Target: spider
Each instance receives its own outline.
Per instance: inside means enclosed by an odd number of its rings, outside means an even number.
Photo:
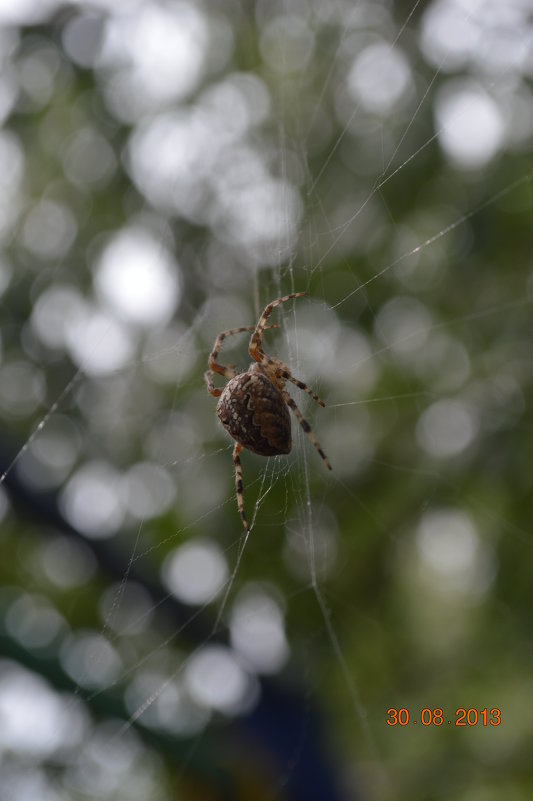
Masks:
[[[328,459],[314,435],[309,424],[285,388],[285,382],[289,381],[308,394],[321,406],[325,406],[324,402],[304,383],[293,376],[288,368],[281,360],[267,355],[262,349],[263,330],[280,327],[276,324],[267,325],[267,320],[274,309],[288,300],[305,296],[305,291],[278,298],[267,305],[255,326],[245,326],[224,331],[217,336],[208,361],[209,368],[204,375],[209,394],[219,398],[216,409],[220,422],[235,441],[233,456],[238,509],[246,532],[250,530],[244,510],[242,468],[239,454],[243,448],[264,456],[287,454],[291,451],[291,425],[287,406],[291,409],[328,469],[332,469]],[[254,361],[245,372],[236,373],[235,365],[221,365],[217,360],[224,339],[234,334],[253,331],[247,351]],[[230,380],[224,388],[216,388],[213,381],[215,372]]]

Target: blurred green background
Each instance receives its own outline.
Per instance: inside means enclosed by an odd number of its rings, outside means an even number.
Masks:
[[[474,801],[532,797],[532,569],[532,278],[533,2],[264,0],[256,2],[0,0],[0,289],[2,296],[0,386],[0,801],[107,799],[452,799]],[[214,339],[224,329],[255,323],[266,302],[295,290],[308,294],[275,311],[264,345],[326,400],[322,410],[294,387],[289,388],[334,467],[330,475],[295,422],[293,453],[268,460],[243,452],[244,502],[253,530],[245,543],[235,500],[231,442],[219,425],[202,377]],[[247,366],[246,334],[225,343],[226,362]],[[387,725],[400,708],[403,725]],[[473,710],[457,727],[459,709]]]

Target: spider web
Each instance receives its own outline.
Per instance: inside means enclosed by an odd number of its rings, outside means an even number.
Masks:
[[[108,708],[115,692],[125,697],[120,723],[85,729],[78,742],[92,748],[90,759],[72,758],[71,786],[94,796],[96,785],[82,776],[91,759],[103,771],[99,797],[164,797],[169,777],[133,732],[172,739],[180,791],[194,798],[188,784],[229,730],[239,742],[239,726],[269,694],[270,680],[291,703],[300,684],[305,712],[266,792],[269,797],[295,797],[306,740],[314,741],[317,709],[336,755],[331,761],[351,797],[427,797],[427,782],[419,779],[419,754],[426,753],[437,797],[456,797],[457,787],[441,777],[441,765],[470,763],[459,791],[483,786],[487,753],[504,794],[525,788],[507,762],[510,745],[499,728],[421,727],[420,709],[442,708],[454,724],[456,708],[498,708],[513,723],[515,744],[528,732],[522,701],[532,693],[524,653],[530,640],[524,622],[530,536],[522,508],[526,504],[531,282],[527,278],[527,218],[531,208],[527,139],[505,140],[483,162],[444,136],[455,95],[478,113],[513,106],[518,121],[526,92],[511,61],[495,74],[452,48],[409,64],[412,88],[398,89],[397,120],[364,89],[365,62],[359,57],[417,52],[411,41],[429,27],[430,15],[446,14],[476,35],[472,10],[436,2],[422,13],[417,2],[391,10],[386,4],[343,6],[321,2],[306,11],[256,8],[271,105],[262,145],[270,147],[272,227],[250,243],[230,226],[246,216],[211,222],[220,239],[203,250],[208,271],[202,283],[200,257],[189,261],[199,272],[182,298],[182,329],[152,340],[144,352],[103,378],[82,367],[60,382],[56,397],[6,465],[1,480],[13,492],[12,478],[28,476],[40,437],[77,404],[91,433],[121,428],[124,405],[105,408],[105,385],[125,385],[119,397],[150,442],[150,470],[130,475],[129,502],[145,481],[153,496],[164,492],[169,474],[179,490],[175,503],[160,514],[130,515],[126,540],[117,534],[119,581],[106,580],[107,592],[88,584],[97,619],[86,613],[66,617],[71,631],[57,633],[58,666],[73,680],[82,709]],[[213,399],[199,385],[213,337],[223,329],[253,323],[269,299],[305,289],[309,296],[274,312],[282,330],[265,333],[265,351],[278,356],[327,402],[324,411],[290,388],[334,467],[330,477],[298,427],[290,457],[265,460],[242,454],[246,509],[252,523],[249,537],[241,533],[232,483],[231,445],[216,428]],[[6,617],[11,649],[24,665],[40,664],[42,653],[25,626],[43,624],[34,608],[44,596],[48,612],[66,605],[47,567],[25,582],[23,572],[10,575]],[[136,754],[148,777],[139,789],[119,770],[120,786],[112,785],[109,766],[121,748]],[[158,370],[165,414],[143,394],[131,405],[127,389],[151,381]],[[122,468],[140,461],[126,441],[133,427],[112,438]],[[312,31],[314,88],[296,92]],[[114,575],[113,548],[86,531],[91,548]],[[247,362],[245,337],[224,345],[222,361]],[[387,727],[389,707],[408,709],[419,726]],[[497,8],[481,3],[487,48],[497,26]],[[142,222],[160,233],[162,252],[170,240],[168,226],[145,209]],[[112,325],[96,330],[89,353],[98,352]],[[13,798],[21,798],[16,770],[24,758],[9,765]],[[162,368],[169,359],[179,366],[171,388]],[[271,638],[269,655],[253,639],[254,629]],[[28,538],[35,561],[53,558]],[[224,33],[232,20],[232,10],[216,20]],[[99,476],[115,480],[102,460],[95,465]],[[248,773],[230,752],[229,771]],[[182,573],[188,566],[198,586],[196,594]],[[321,130],[336,113],[339,131]],[[62,798],[41,774],[49,798]],[[439,142],[445,155],[439,157],[427,155]],[[5,667],[4,686],[17,675]],[[211,596],[205,570],[213,573]],[[421,170],[432,189],[424,192]]]

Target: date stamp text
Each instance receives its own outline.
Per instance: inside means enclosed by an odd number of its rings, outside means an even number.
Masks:
[[[406,708],[387,708],[386,722],[389,727],[398,726],[402,727],[420,724],[425,727],[432,726],[451,726],[460,727],[486,726],[498,727],[501,723],[501,712],[499,708],[484,709],[468,708],[456,708],[454,712],[447,715],[442,708],[424,708],[413,714]]]

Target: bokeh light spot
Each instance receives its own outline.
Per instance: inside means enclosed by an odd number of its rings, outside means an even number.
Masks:
[[[43,199],[31,208],[23,227],[22,241],[30,253],[37,258],[43,260],[53,260],[63,258],[70,248],[75,238],[77,231],[77,225],[76,220],[71,211],[62,204],[48,199]]]
[[[124,516],[124,512],[120,502],[120,476],[111,466],[102,461],[94,461],[86,464],[79,468],[69,481],[61,493],[60,504],[63,512],[68,521],[77,529],[91,538],[99,539],[109,537],[116,533],[122,523]]]
[[[251,676],[243,669],[232,650],[223,646],[215,645],[210,645],[202,648],[193,654],[188,662],[185,673],[185,683],[192,698],[202,706],[214,709],[230,715],[234,715],[244,711],[256,700],[257,687]]]
[[[74,681],[84,687],[93,688],[109,685],[117,676],[121,668],[121,660],[116,650],[103,635],[90,631],[84,632],[79,630],[63,642],[60,652],[60,659],[64,668]]]
[[[382,115],[387,115],[391,113],[406,93],[412,79],[409,63],[401,50],[384,43],[376,43],[368,46],[356,57],[348,74],[348,88],[351,96],[367,110]]]
[[[278,672],[288,660],[290,650],[284,629],[283,613],[274,596],[259,586],[249,585],[240,592],[232,607],[230,622],[231,644],[250,664],[257,672],[268,674]]]
[[[66,331],[66,339],[69,352],[73,360],[86,374],[95,376],[109,374],[124,366],[132,356],[134,351],[134,336],[132,331],[123,325],[109,313],[86,304],[80,307],[78,315],[67,318]]]
[[[423,412],[417,424],[416,430],[417,438],[422,447],[431,455],[441,458],[451,457],[460,453],[470,445],[477,433],[479,426],[478,415],[471,406],[458,400],[444,399],[435,402]]]
[[[45,377],[41,370],[35,367],[31,363],[21,360],[6,363],[0,367],[0,410],[5,414],[13,418],[20,418],[25,417],[35,411],[44,401],[46,390]]]
[[[2,722],[0,729],[0,746],[4,753],[14,751],[35,757],[48,757],[61,748],[79,746],[85,731],[84,720],[74,705],[70,705],[51,689],[43,679],[7,661],[0,661],[0,718]]]
[[[451,161],[459,167],[467,169],[481,169],[497,154],[503,143],[505,128],[502,115],[496,102],[483,90],[474,86],[465,85],[445,86],[437,97],[435,110],[439,141],[444,151]]]
[[[174,550],[165,560],[162,569],[162,576],[166,585],[175,596],[186,603],[193,604],[200,604],[213,600],[223,587],[228,575],[228,568],[226,560],[220,547],[213,541],[205,539],[198,539],[193,542],[187,543]]]
[[[495,565],[492,553],[482,541],[471,517],[460,509],[446,508],[444,509],[433,509],[425,513],[420,522],[416,534],[416,542],[424,568],[430,571],[429,581],[434,587],[451,594],[460,593],[476,597],[485,592],[493,581],[495,574]]]
[[[98,262],[95,277],[95,284],[98,294],[125,321],[148,327],[167,322],[173,313],[179,300],[179,274],[177,264],[163,245],[146,232],[139,229],[124,229],[114,237],[105,248]]]

